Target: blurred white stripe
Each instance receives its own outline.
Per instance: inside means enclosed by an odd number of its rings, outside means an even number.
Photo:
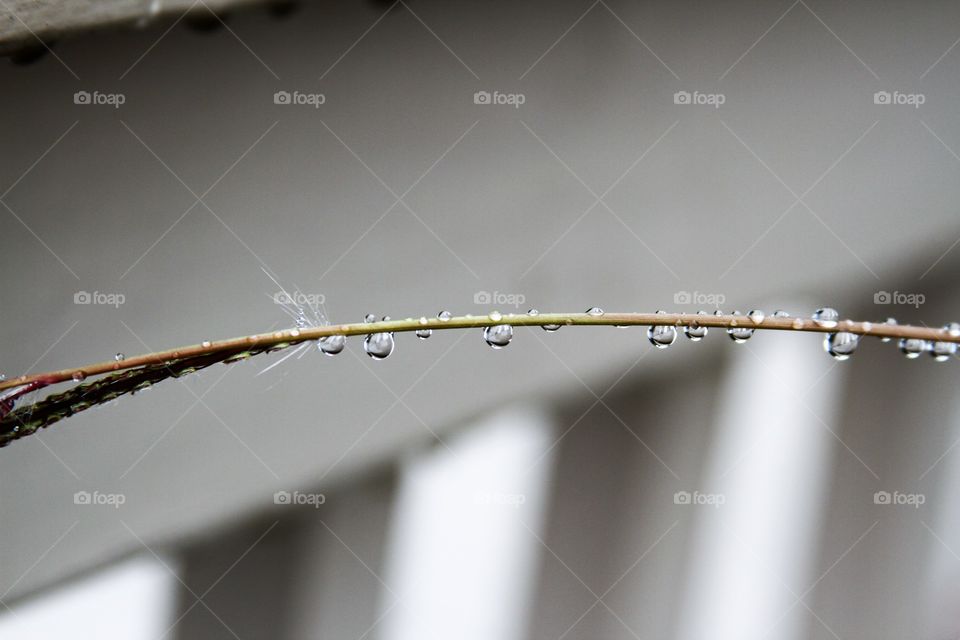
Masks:
[[[826,505],[826,479],[830,478],[831,450],[841,446],[814,414],[835,430],[835,414],[844,377],[843,362],[827,373],[834,363],[810,336],[760,335],[741,345],[728,346],[734,352],[718,401],[717,439],[696,490],[725,497],[722,507],[694,506],[696,519],[686,595],[682,602],[679,639],[726,638],[758,640],[762,638],[799,639],[816,619],[796,600],[816,579],[818,532]],[[814,391],[804,394],[819,379]]]
[[[5,611],[0,617],[0,638],[7,640],[34,640],[38,638],[69,638],[77,640],[156,640],[168,629],[173,620],[172,615],[175,596],[175,577],[156,558],[136,557],[12,606],[12,611]]]
[[[551,462],[549,456],[536,460],[549,448],[554,433],[546,416],[534,410],[515,410],[499,414],[446,441],[450,449],[441,446],[407,461],[401,471],[392,533],[388,545],[385,581],[390,591],[384,592],[384,617],[377,636],[385,640],[491,640],[520,640],[526,628],[540,547],[535,535],[541,534]]]

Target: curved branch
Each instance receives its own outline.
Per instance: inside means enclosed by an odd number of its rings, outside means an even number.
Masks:
[[[380,333],[412,332],[425,329],[442,330],[481,328],[505,324],[513,326],[671,326],[684,327],[694,324],[707,328],[770,330],[823,333],[848,332],[863,336],[893,339],[915,339],[932,342],[960,343],[960,332],[924,327],[845,320],[831,323],[812,319],[775,316],[709,315],[679,313],[578,313],[504,314],[492,312],[485,316],[460,316],[447,319],[427,318],[331,325],[277,331],[199,344],[146,354],[119,361],[113,360],[38,374],[24,375],[0,382],[0,447],[88,408],[148,387],[170,377],[180,377],[219,362],[230,362],[334,335],[353,336]],[[29,393],[67,380],[81,383],[64,392],[52,394],[33,404],[19,409],[14,408],[16,401]],[[89,377],[105,376],[89,383]]]

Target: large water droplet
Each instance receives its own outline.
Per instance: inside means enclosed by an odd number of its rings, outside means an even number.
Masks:
[[[342,352],[345,346],[346,338],[344,335],[330,335],[316,341],[321,352],[329,356],[334,356]]]
[[[677,331],[674,326],[666,325],[652,325],[648,328],[647,335],[648,339],[653,346],[660,349],[665,349],[673,344],[677,337]],[[658,310],[656,314],[665,314],[663,310]]]
[[[684,332],[687,338],[694,342],[700,341],[707,336],[708,328],[699,324],[697,320],[694,320],[684,328]],[[708,313],[702,310],[697,312],[697,316],[704,315]]]
[[[955,322],[951,322],[943,327],[946,332],[953,338],[960,337],[960,323]]]
[[[958,346],[956,343],[944,342],[937,342],[933,343],[930,353],[935,360],[939,362],[943,362],[948,360],[957,353]]]
[[[437,317],[440,321],[445,322],[449,321],[453,316],[451,312],[444,310],[438,313]]]
[[[765,318],[765,313],[761,310],[751,310],[748,314],[749,319],[755,324],[758,325],[762,323]]]
[[[838,332],[830,334],[824,338],[823,344],[825,351],[835,359],[839,361],[847,360],[857,349],[859,342],[859,335],[848,332]]]
[[[367,335],[363,344],[365,352],[372,358],[376,360],[383,360],[392,354],[395,344],[393,333],[381,332]]]
[[[125,360],[125,355],[122,353],[118,353],[114,355],[114,360],[118,362]]]
[[[432,334],[432,329],[428,328],[421,328],[416,330],[415,334],[419,339],[424,340],[429,338]]]
[[[930,351],[931,355],[936,361],[941,362],[948,360],[958,352],[958,343],[942,341],[937,341],[933,343]],[[952,337],[960,336],[960,323],[951,323],[943,327],[943,331]]]
[[[592,316],[601,316],[605,313],[603,310],[597,307],[592,307],[587,309],[585,313]]]
[[[513,328],[511,325],[501,324],[486,327],[483,332],[483,336],[488,345],[495,349],[500,349],[508,345],[512,339],[513,335]]]
[[[889,316],[883,324],[894,326],[896,326],[898,323],[896,319]],[[889,342],[893,339],[890,337],[882,337],[880,342]]]
[[[909,359],[916,359],[925,351],[929,348],[927,341],[921,339],[911,338],[904,338],[899,341],[899,347],[902,353]]]
[[[816,324],[825,328],[833,328],[837,327],[839,319],[839,312],[832,308],[827,307],[818,309],[813,313],[812,317]]]
[[[738,320],[733,320],[734,324],[727,329],[727,332],[730,338],[736,343],[742,343],[749,339],[754,334],[754,329],[750,327],[741,327]],[[736,316],[742,316],[741,312],[734,310],[731,315]]]

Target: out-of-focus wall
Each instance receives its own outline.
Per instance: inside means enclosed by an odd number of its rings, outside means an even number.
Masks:
[[[501,312],[527,309],[697,309],[693,293],[745,311],[759,300],[805,296],[873,317],[932,322],[949,320],[952,271],[958,196],[957,58],[954,5],[915,2],[879,13],[872,3],[723,4],[402,3],[391,6],[313,2],[283,22],[256,11],[231,16],[228,29],[203,34],[167,25],[65,41],[36,65],[0,69],[9,98],[0,107],[0,262],[6,275],[0,315],[0,366],[7,374],[43,370],[287,324],[262,268],[322,299],[331,321],[358,319],[370,311],[402,318],[440,311],[487,313],[484,293],[503,293]],[[476,334],[399,340],[396,354],[382,364],[368,360],[354,343],[337,359],[309,356],[256,376],[267,362],[219,368],[75,418],[0,452],[0,585],[9,601],[123,554],[192,537],[273,507],[274,491],[344,486],[413,445],[444,436],[472,417],[515,400],[557,403],[617,377],[650,348],[641,331],[583,330],[519,331],[510,348],[493,353]],[[905,383],[927,385],[890,406],[865,399],[849,410],[850,448],[882,446],[875,424],[902,434],[921,417],[947,430],[943,394],[954,373],[865,348],[854,363],[857,394],[891,403]],[[633,369],[638,397],[651,394],[653,379],[676,381],[681,412],[719,346],[681,344]],[[838,471],[834,515],[848,513],[843,493],[873,490],[874,478],[844,464]],[[822,541],[830,563],[873,519],[857,513]],[[949,446],[948,437],[923,426],[909,468]],[[73,504],[76,491],[121,493],[127,500],[120,510]],[[886,484],[909,480],[881,470],[904,454],[881,449],[864,459]],[[880,291],[926,294],[927,306],[872,305]],[[924,93],[923,106],[875,103],[875,92]],[[282,91],[325,95],[320,107],[274,103]],[[474,103],[481,91],[524,95],[521,107]],[[121,305],[74,304],[80,292],[124,295]],[[683,92],[725,95],[722,107],[686,104]],[[85,104],[80,92],[125,96],[123,106]]]

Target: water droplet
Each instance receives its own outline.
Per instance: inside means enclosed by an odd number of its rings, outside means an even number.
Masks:
[[[754,323],[758,325],[762,323],[765,318],[765,313],[761,310],[751,310],[748,314],[749,319]]]
[[[546,325],[542,325],[543,330],[547,331],[548,332],[554,332],[560,329],[562,325],[558,324],[544,324]]]
[[[428,321],[426,317],[421,316],[418,321],[420,325],[427,325],[428,323]]]
[[[345,346],[346,340],[346,336],[337,334],[324,337],[316,341],[321,352],[329,356],[334,356],[342,352]]]
[[[704,326],[701,326],[697,320],[694,320],[685,327],[684,332],[687,338],[694,342],[697,342],[705,338],[708,332],[708,328]],[[697,316],[704,315],[708,313],[702,310],[697,312]]]
[[[502,324],[486,327],[483,332],[483,336],[488,345],[495,349],[500,349],[508,345],[512,339],[513,335],[513,330],[512,325]]]
[[[742,343],[749,339],[754,334],[754,329],[747,327],[740,327],[737,321],[734,320],[727,332],[731,339],[736,343]],[[742,314],[738,311],[733,311],[731,315],[736,316],[741,316]]]
[[[424,340],[429,338],[432,334],[432,329],[426,328],[421,328],[416,331],[415,334],[419,339]]]
[[[894,326],[898,324],[896,319],[889,316],[883,324]],[[893,339],[890,337],[882,337],[880,342],[889,342]]]
[[[917,359],[924,351],[928,350],[929,346],[925,340],[913,338],[904,338],[899,341],[899,347],[902,353],[909,359]]]
[[[211,341],[207,340],[206,340],[202,342],[201,345],[204,348],[208,348],[212,346],[212,345]]]
[[[7,375],[4,373],[0,373],[0,381],[4,381],[7,379]]]
[[[536,309],[532,309],[528,310],[527,315],[532,316],[538,316],[540,312]]]
[[[364,317],[364,322],[369,323],[371,323],[376,322],[377,318],[375,314],[369,313]]]
[[[289,331],[289,335],[292,337],[299,337],[301,332],[297,329],[293,329]]]
[[[868,321],[866,321],[861,323],[862,329],[864,332],[868,332],[872,331],[873,327],[872,323]]]
[[[789,318],[790,314],[787,312],[783,310],[777,310],[773,312],[772,317],[779,318]]]
[[[393,334],[386,332],[381,332],[367,335],[363,343],[365,352],[372,358],[376,360],[383,360],[392,354],[395,344]]]
[[[381,321],[386,322],[387,322],[391,321],[391,317],[386,315],[381,318]]]
[[[943,362],[948,360],[957,353],[958,345],[955,343],[937,341],[933,344],[930,351],[931,356],[938,362]]]
[[[832,308],[827,307],[816,310],[812,316],[817,325],[828,329],[837,327],[839,318],[839,312]]]
[[[938,341],[933,343],[930,351],[931,355],[936,361],[941,362],[949,360],[951,356],[956,355],[958,348],[958,343],[942,341]],[[960,336],[960,323],[951,323],[943,326],[943,331],[952,337]]]
[[[713,313],[714,316],[723,316],[724,314],[720,309],[716,309]]]
[[[648,339],[653,346],[659,349],[665,349],[674,343],[677,337],[677,331],[674,326],[666,325],[652,325],[648,328],[647,335]],[[665,314],[663,310],[658,310],[656,314]]]
[[[597,307],[590,307],[585,313],[592,316],[601,316],[604,314],[603,310]]]
[[[798,318],[793,321],[792,326],[793,329],[798,330],[802,329],[805,325],[805,323],[803,319],[802,318]]]
[[[502,318],[502,314],[498,311],[492,311],[489,315],[490,320],[495,322],[499,322]]]
[[[859,342],[859,335],[848,332],[838,332],[829,334],[824,339],[824,350],[834,358],[839,361],[847,360],[857,349]]]
[[[449,321],[453,316],[451,312],[444,310],[438,313],[437,317],[440,321],[445,322]]]
[[[72,378],[73,380],[78,382],[82,381],[86,379],[86,375],[85,372],[81,371],[76,371],[78,372],[73,373]]]
[[[125,360],[125,355],[119,352],[114,356],[114,360],[118,362]]]

